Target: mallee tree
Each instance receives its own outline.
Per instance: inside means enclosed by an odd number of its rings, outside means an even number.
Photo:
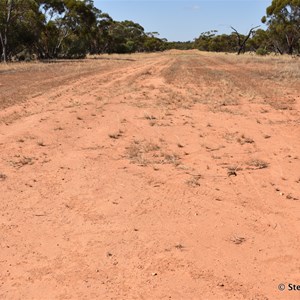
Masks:
[[[278,52],[283,53],[293,54],[296,49],[299,53],[300,29],[300,0],[273,0],[271,4],[266,11],[266,16],[262,17],[262,22],[268,24],[268,31],[270,38]]]

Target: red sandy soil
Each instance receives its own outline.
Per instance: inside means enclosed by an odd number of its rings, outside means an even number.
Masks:
[[[242,57],[202,53],[195,51],[172,51],[159,54],[116,56],[102,56],[77,62],[58,62],[51,64],[10,65],[0,69],[0,198],[0,227],[0,299],[6,299],[278,299],[300,299],[300,291],[278,291],[278,284],[300,284],[300,69],[299,60],[294,59]]]

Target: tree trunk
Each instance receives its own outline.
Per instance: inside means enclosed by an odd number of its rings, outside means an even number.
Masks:
[[[283,55],[283,51],[276,45],[274,43],[275,53],[277,52],[275,51],[279,52],[280,55]]]
[[[287,33],[286,35],[286,39],[288,47],[288,54],[291,55],[293,54],[293,49],[294,39],[289,37]]]
[[[2,55],[4,63],[7,63],[7,52],[6,54],[7,50],[6,52],[6,47],[4,44],[3,48]]]
[[[7,34],[7,24],[4,32],[4,36],[3,51],[3,59],[6,64],[7,61],[7,45],[8,41]]]
[[[236,34],[238,38],[238,47],[239,45],[238,53],[236,54],[240,55],[242,52],[244,53],[246,49],[246,44],[248,40],[249,39],[256,28],[261,27],[259,26],[258,26],[251,28],[248,34],[242,41],[241,36],[236,29],[231,26],[231,27],[234,31]]]
[[[7,0],[6,2],[7,8],[7,12],[6,21],[4,25],[4,29],[3,36],[1,32],[0,35],[0,36],[2,48],[2,58],[5,63],[7,62],[7,56],[8,38],[8,31],[9,25],[11,18],[11,14],[14,2],[14,0]]]
[[[3,39],[1,32],[0,33],[0,39],[2,48],[2,52],[1,59],[2,60],[6,63],[7,62],[6,53],[6,46]]]

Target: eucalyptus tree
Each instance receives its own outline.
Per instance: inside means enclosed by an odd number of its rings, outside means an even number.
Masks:
[[[43,1],[40,1],[40,8],[43,12],[44,18],[44,28],[37,46],[40,57],[45,58],[68,57],[83,57],[91,50],[97,30],[97,24],[101,11],[94,7],[93,1],[89,0],[47,0]]]
[[[101,53],[110,53],[114,52],[123,53],[129,53],[143,51],[159,51],[164,49],[165,41],[156,37],[156,33],[145,33],[144,28],[139,24],[129,20],[121,21],[115,21],[111,17],[95,7],[93,0],[0,0],[0,60],[4,61],[20,58],[20,53],[25,52],[32,54],[41,59],[66,58],[78,58],[83,57],[88,53],[94,54]]]
[[[271,39],[272,39],[274,47],[281,53],[294,54],[295,49],[299,47],[300,33],[300,0],[273,0],[270,6],[266,10],[266,16],[262,17],[262,22],[268,24],[268,31]]]
[[[0,0],[0,36],[1,58],[5,63],[13,55],[22,50],[26,47],[30,47],[38,37],[39,33],[41,16],[37,1],[31,0]]]

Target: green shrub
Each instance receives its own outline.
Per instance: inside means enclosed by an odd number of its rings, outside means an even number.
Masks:
[[[268,55],[269,54],[267,50],[263,48],[259,48],[256,50],[256,54],[262,56]]]

